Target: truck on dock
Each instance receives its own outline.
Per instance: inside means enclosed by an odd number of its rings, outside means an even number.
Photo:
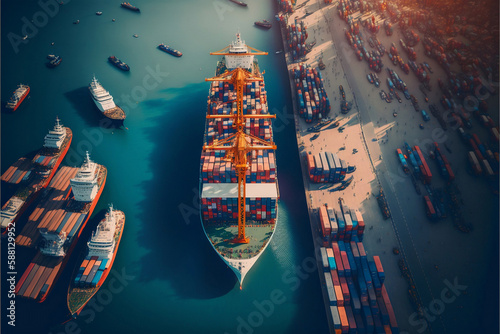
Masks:
[[[405,157],[402,152],[401,149],[398,148],[396,151],[397,154],[399,158],[400,162],[402,166],[403,171],[407,174],[410,172],[408,165],[408,164]]]
[[[422,182],[425,184],[430,184],[430,183],[432,179],[432,174],[422,153],[419,147],[415,145],[413,151],[421,172]]]

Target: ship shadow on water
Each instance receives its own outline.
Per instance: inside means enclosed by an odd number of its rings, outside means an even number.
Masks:
[[[85,86],[71,91],[65,92],[64,94],[72,106],[89,127],[94,127],[99,126],[108,129],[114,128],[119,128],[123,127],[123,120],[117,121],[111,120],[102,115],[92,100],[88,87]]]
[[[150,251],[140,259],[139,281],[146,282],[156,280],[168,280],[178,297],[183,298],[197,298],[202,299],[215,298],[226,294],[238,284],[235,276],[213,249],[204,234],[200,219],[198,198],[200,157],[203,138],[206,109],[206,97],[209,85],[205,82],[181,88],[168,89],[160,92],[165,95],[165,99],[144,101],[150,109],[156,108],[159,115],[154,121],[154,126],[144,129],[151,142],[157,143],[149,160],[149,166],[152,172],[152,179],[142,184],[147,199],[138,205],[143,209],[140,216],[143,226],[137,237],[138,244]],[[182,113],[181,122],[173,122],[180,117],[173,113]]]

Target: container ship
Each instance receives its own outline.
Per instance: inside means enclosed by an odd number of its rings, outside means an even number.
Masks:
[[[39,250],[17,283],[15,291],[17,296],[36,301],[40,303],[45,300],[59,277],[66,263],[98,201],[105,185],[107,173],[106,167],[92,162],[87,152],[86,159],[80,168],[70,167],[62,167],[45,190],[41,201],[31,214],[26,225],[16,238],[16,246],[33,248],[36,246]]]
[[[208,239],[216,252],[235,274],[241,287],[245,276],[269,244],[277,224],[279,193],[276,162],[271,121],[275,116],[269,114],[265,85],[255,55],[266,55],[267,53],[259,51],[246,45],[237,33],[236,41],[222,50],[210,54],[223,56],[216,69],[216,77],[206,81],[212,81],[209,93],[203,147],[200,166],[200,189],[202,226]]]
[[[241,1],[237,0],[228,0],[230,1],[241,6],[246,7],[247,7],[247,4]]]
[[[158,45],[158,48],[163,51],[172,55],[173,55],[177,57],[181,57],[182,55],[182,53],[181,52],[170,47],[162,43],[163,44]]]
[[[128,9],[133,11],[140,12],[140,9],[134,6],[127,2],[123,2],[125,3],[121,3],[121,7]]]
[[[3,235],[5,234],[10,226],[19,218],[26,209],[40,194],[40,190],[47,187],[65,156],[70,146],[72,139],[72,132],[70,128],[61,126],[59,118],[56,118],[55,127],[45,136],[43,147],[37,152],[32,160],[25,157],[20,158],[18,161],[8,168],[6,172],[2,175],[1,180],[8,184],[15,185],[21,184],[21,186],[15,193],[3,206],[0,215],[0,223]]]
[[[270,29],[272,27],[272,23],[270,21],[266,20],[261,20],[263,21],[258,21],[254,22],[254,24],[260,27],[267,28],[265,29]]]
[[[126,118],[125,112],[118,106],[114,102],[113,98],[108,91],[107,92],[94,76],[92,81],[89,85],[89,90],[92,98],[95,104],[104,116],[110,119],[122,121]]]
[[[68,308],[72,316],[76,317],[104,283],[112,267],[120,242],[122,236],[125,223],[125,215],[122,211],[114,210],[111,204],[104,219],[100,222],[92,236],[87,244],[88,250],[86,256],[78,268],[76,275],[74,274],[68,290],[67,302]]]
[[[19,106],[28,95],[30,91],[30,87],[27,85],[20,84],[13,94],[9,100],[6,105],[6,108],[11,109],[13,110],[11,111],[16,111]]]
[[[114,56],[110,56],[109,58],[108,56],[108,61],[112,63],[115,66],[120,69],[124,71],[129,71],[130,69],[129,65],[128,65],[124,62],[119,60],[118,58]]]

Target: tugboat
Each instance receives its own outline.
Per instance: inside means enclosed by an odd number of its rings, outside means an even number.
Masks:
[[[247,4],[241,1],[235,0],[228,0],[230,1],[241,6],[246,7],[247,7]]]
[[[182,55],[182,53],[181,52],[170,47],[169,46],[162,43],[163,44],[158,45],[158,48],[163,51],[177,57],[181,57]]]
[[[119,60],[119,59],[114,56],[110,56],[108,59],[109,63],[110,62],[118,68],[124,71],[129,71],[130,69],[130,68],[126,63]]]
[[[134,6],[127,2],[123,2],[125,3],[121,3],[121,7],[128,9],[133,11],[140,12],[140,9]]]
[[[266,20],[261,20],[263,21],[258,21],[254,22],[255,25],[261,27],[268,29],[270,29],[272,27],[272,23],[270,21]]]
[[[48,55],[47,58],[50,61],[47,64],[47,66],[52,68],[57,66],[61,63],[62,59],[62,57],[55,55]]]

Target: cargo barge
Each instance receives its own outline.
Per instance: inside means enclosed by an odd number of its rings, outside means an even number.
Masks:
[[[109,58],[108,56],[108,61],[118,68],[124,71],[129,71],[130,69],[129,65],[128,65],[124,62],[120,60],[116,57],[114,56],[110,56]]]
[[[68,308],[72,316],[76,317],[104,283],[113,265],[122,236],[125,223],[125,215],[122,211],[114,210],[111,204],[105,217],[99,224],[88,243],[88,249],[84,259],[78,268],[78,271],[74,273],[68,289],[67,302]]]
[[[119,106],[115,104],[113,98],[109,92],[105,90],[98,80],[94,76],[92,81],[89,85],[89,90],[92,98],[96,106],[103,115],[108,118],[112,120],[119,121],[123,121],[126,117],[125,112]]]
[[[182,55],[182,53],[181,52],[170,47],[169,46],[162,43],[163,44],[158,45],[158,49],[159,49],[165,52],[177,57],[181,57]]]
[[[200,178],[201,218],[204,231],[213,248],[235,274],[241,287],[245,276],[267,247],[273,235],[277,223],[279,193],[272,125],[269,119],[276,117],[269,114],[265,85],[255,56],[268,54],[247,46],[237,33],[236,41],[224,49],[210,54],[223,56],[222,60],[217,63],[216,78],[206,80],[212,82],[209,93],[203,146],[200,165]],[[230,151],[229,147],[239,147],[243,143],[245,153]],[[251,78],[243,83],[237,80],[241,77]],[[238,162],[239,156],[249,161]],[[230,142],[237,137],[235,144]]]
[[[91,161],[88,152],[86,158],[81,168],[67,167],[62,167],[46,189],[43,199],[31,214],[26,225],[16,239],[16,245],[33,248],[37,246],[39,250],[30,264],[17,283],[15,291],[17,296],[36,301],[40,303],[45,300],[62,272],[81,234],[99,199],[106,182],[107,168]]]
[[[30,87],[27,85],[20,84],[17,89],[13,92],[13,94],[7,103],[6,106],[7,109],[11,109],[12,111],[16,111],[17,109],[23,101],[28,95],[30,91]]]
[[[47,187],[65,156],[70,146],[72,139],[72,132],[70,128],[64,127],[60,124],[59,118],[56,118],[56,122],[54,128],[48,132],[44,139],[44,146],[37,152],[31,161],[26,157],[22,157],[15,163],[2,175],[1,180],[8,184],[15,185],[21,184],[22,185],[8,201],[2,206],[2,210],[0,216],[0,222],[2,234],[6,234],[9,227],[17,221],[17,220],[38,196],[41,190]]]
[[[123,2],[125,3],[121,3],[121,7],[127,9],[138,12],[140,12],[140,9],[139,8],[134,6],[127,2]]]
[[[254,22],[255,25],[261,27],[265,28],[266,29],[270,29],[272,27],[272,23],[270,21],[266,20],[261,20],[263,21],[258,21]]]
[[[247,7],[247,4],[241,1],[237,0],[228,0],[230,1],[241,6],[246,7]]]

